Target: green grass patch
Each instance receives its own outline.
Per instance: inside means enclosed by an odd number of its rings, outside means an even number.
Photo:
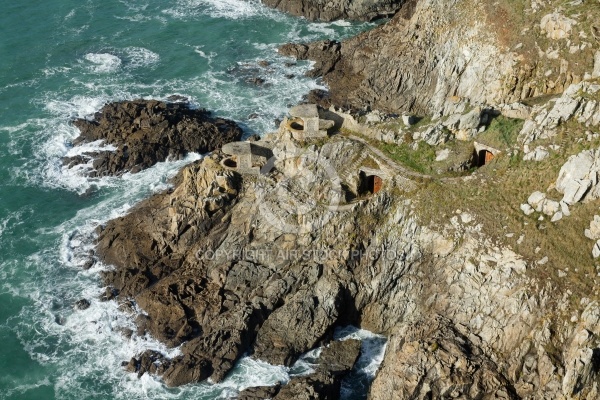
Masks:
[[[378,147],[392,159],[397,162],[412,169],[417,172],[424,174],[431,174],[431,166],[435,160],[436,154],[435,147],[431,146],[424,142],[418,142],[416,145],[404,143],[400,145],[387,143],[379,143]]]
[[[512,119],[499,115],[493,119],[486,130],[481,134],[476,137],[476,141],[485,145],[502,150],[504,150],[513,146],[517,143],[517,138],[519,133],[522,129],[525,121],[518,119]]]

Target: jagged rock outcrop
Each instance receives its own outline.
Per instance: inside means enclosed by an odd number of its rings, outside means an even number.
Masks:
[[[340,43],[323,42],[286,45],[280,49],[281,53],[301,59],[316,60],[316,67],[310,74],[322,76],[329,87],[329,95],[314,96],[326,107],[332,104],[339,107],[354,109],[376,109],[392,113],[410,112],[422,115],[450,115],[455,99],[466,98],[473,104],[488,105],[510,104],[523,99],[561,92],[572,83],[577,83],[593,70],[595,50],[599,45],[590,39],[587,24],[568,22],[571,31],[570,42],[565,39],[549,44],[540,22],[544,16],[544,11],[557,5],[547,4],[538,9],[526,3],[521,6],[527,11],[519,11],[515,5],[482,1],[411,0],[404,3],[401,9],[388,23]],[[557,17],[544,19],[543,29],[551,29],[553,36],[566,34],[567,26],[563,19]],[[574,53],[582,62],[568,62]]]
[[[276,400],[315,399],[335,399],[339,398],[342,380],[352,369],[360,353],[360,342],[356,340],[334,341],[323,350],[317,361],[318,366],[315,372],[307,376],[293,378],[285,385],[280,384],[270,387],[256,387],[247,389],[241,392],[238,397],[239,400],[260,400],[268,398]]]
[[[600,151],[596,150],[586,150],[576,155],[571,156],[568,160],[562,167],[556,182],[556,189],[564,195],[562,201],[570,205],[572,205],[583,200],[591,201],[600,197],[600,189],[598,186],[598,175],[600,171]]]
[[[553,141],[560,133],[565,131],[567,124],[578,124],[583,130],[588,142],[596,141],[598,135],[587,129],[596,129],[600,124],[600,84],[594,80],[589,80],[570,86],[562,95],[551,102],[534,107],[530,116],[525,122],[518,138],[525,154],[524,159],[540,161],[550,156],[550,151],[558,152],[562,149],[557,143],[544,146],[533,146],[538,141]],[[572,155],[563,164],[553,187],[563,196],[560,202],[562,215],[569,216],[568,207],[583,201],[590,201],[600,198],[600,190],[598,186],[598,175],[600,171],[599,151],[595,149],[588,149]],[[525,205],[522,210],[529,215],[534,210],[548,214],[544,205],[548,202],[545,198],[538,201],[534,199],[543,193],[535,192],[530,197],[529,203],[532,207],[530,211]],[[573,140],[583,141],[583,138],[574,138]]]
[[[524,146],[526,152],[529,152],[529,144],[537,140],[550,139],[556,137],[559,132],[558,128],[563,124],[573,120],[586,127],[597,127],[600,123],[600,82],[594,81],[585,81],[570,86],[553,102],[545,103],[534,108],[529,118],[526,120],[522,130],[519,135],[519,140]]]
[[[263,4],[297,16],[303,16],[311,20],[315,20],[330,21],[340,19],[345,19],[365,21],[369,21],[393,16],[401,7],[406,0],[299,0],[262,0]]]
[[[141,203],[126,216],[108,223],[99,234],[98,253],[116,268],[105,273],[105,281],[124,298],[134,300],[145,313],[139,320],[140,334],[146,331],[171,346],[180,346],[181,355],[171,359],[152,353],[139,355],[128,364],[130,371],[159,374],[171,386],[207,379],[221,380],[245,352],[270,363],[291,365],[300,354],[330,341],[333,328],[350,323],[391,337],[382,368],[369,394],[374,399],[456,395],[465,398],[557,398],[577,395],[592,400],[597,393],[598,365],[594,356],[600,347],[600,309],[591,301],[576,324],[553,317],[561,312],[552,287],[527,275],[528,263],[509,249],[497,246],[486,237],[472,217],[453,217],[448,225],[432,229],[418,224],[412,209],[410,195],[419,185],[362,141],[340,135],[319,143],[296,143],[286,130],[252,144],[271,148],[274,160],[253,160],[263,165],[263,174],[237,173],[218,152],[185,168],[175,180],[175,188]],[[308,377],[276,389],[256,389],[247,396],[270,396],[320,398],[324,380]],[[382,190],[374,195],[365,192],[362,171],[374,171],[384,178]],[[591,333],[582,340],[582,329]]]
[[[345,247],[332,253],[334,257],[325,264],[314,260],[304,263],[302,249],[323,250],[337,245],[328,228],[320,234],[309,225],[322,220],[321,209],[312,216],[304,215],[307,233],[287,232],[285,227],[297,222],[300,214],[293,207],[311,207],[312,198],[326,199],[332,171],[328,165],[313,170],[315,164],[332,157],[338,171],[349,157],[358,160],[364,147],[349,141],[338,141],[304,157],[293,156],[298,149],[290,140],[279,143],[272,151],[280,156],[272,176],[258,179],[245,179],[220,165],[221,156],[210,157],[183,170],[174,191],[156,196],[141,204],[128,216],[110,222],[100,234],[98,249],[106,262],[116,265],[118,269],[106,272],[105,279],[123,297],[131,297],[149,314],[140,321],[140,326],[171,346],[182,345],[183,355],[169,362],[160,370],[166,383],[173,385],[202,380],[209,376],[216,381],[222,379],[240,356],[251,347],[261,359],[289,366],[302,353],[327,340],[336,324],[356,318],[349,293],[351,276],[345,263],[350,255]],[[298,172],[297,167],[317,173],[317,179],[307,188],[287,174]],[[347,219],[351,214],[332,211],[331,219]],[[358,170],[352,171],[353,187],[357,190]],[[197,364],[208,366],[197,373],[188,373]],[[347,235],[355,231],[350,224],[346,226]],[[307,203],[298,205],[297,198]],[[349,207],[361,207],[361,202]],[[266,204],[271,208],[261,209]]]
[[[386,358],[371,390],[371,399],[436,399],[453,398],[476,399],[483,398],[506,399],[520,399],[510,381],[500,373],[496,364],[484,355],[478,347],[472,343],[466,335],[453,328],[452,324],[441,317],[425,324],[420,323],[392,334],[388,345],[389,357]]]
[[[556,12],[543,16],[540,25],[541,31],[546,33],[547,37],[554,40],[563,39],[567,38],[570,34],[573,27],[578,22],[561,14]]]
[[[203,109],[191,109],[187,103],[169,103],[153,100],[135,100],[110,103],[106,105],[91,119],[79,119],[72,122],[81,132],[80,136],[73,141],[73,145],[77,146],[101,140],[108,149],[85,152],[81,155],[63,158],[63,163],[69,167],[85,165],[84,171],[90,176],[118,175],[127,172],[137,172],[169,158],[178,159],[190,152],[205,153],[221,147],[225,143],[239,139],[243,132],[233,121],[211,117],[210,113]]]

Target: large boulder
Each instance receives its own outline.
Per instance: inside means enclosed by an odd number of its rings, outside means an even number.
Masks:
[[[188,152],[205,153],[220,147],[226,143],[237,140],[241,137],[242,131],[233,121],[212,117],[209,112],[203,109],[192,109],[188,104],[178,103],[169,103],[153,100],[136,100],[116,102],[107,104],[91,119],[77,119],[73,123],[82,133],[73,142],[74,147],[101,140],[107,146],[105,151],[101,146],[98,150],[71,157],[65,157],[63,161],[65,165],[72,167],[83,164],[91,164],[91,168],[85,170],[89,176],[118,175],[126,172],[134,173],[166,160],[183,158]]]
[[[600,171],[600,151],[596,150],[585,150],[578,154],[571,156],[561,169],[556,184],[556,189],[564,195],[562,201],[570,205],[572,205],[583,200],[592,200],[600,197],[600,190],[598,187],[598,175]]]

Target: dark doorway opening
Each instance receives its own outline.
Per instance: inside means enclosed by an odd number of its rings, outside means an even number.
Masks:
[[[494,159],[494,155],[492,152],[485,150],[480,150],[478,154],[477,159],[478,163],[477,164],[478,168],[488,164]]]

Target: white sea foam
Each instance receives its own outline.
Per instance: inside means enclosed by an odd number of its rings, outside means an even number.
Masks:
[[[122,61],[119,57],[113,54],[107,53],[89,53],[84,56],[85,60],[92,64],[87,67],[91,70],[96,73],[112,73],[117,71],[121,65]]]
[[[64,18],[65,22],[66,21],[70,19],[75,16],[76,12],[76,9],[72,9]]]
[[[387,339],[383,336],[375,334],[369,331],[363,330],[353,326],[349,326],[342,328],[338,328],[334,333],[334,340],[345,340],[352,339],[361,340],[361,353],[350,375],[344,379],[342,383],[341,394],[341,399],[351,399],[356,397],[356,393],[366,393],[379,368],[384,357],[387,343]]]
[[[315,372],[318,365],[317,361],[323,349],[319,347],[308,352],[302,355],[293,365],[290,370],[290,375],[295,377],[296,376],[303,376],[308,375]]]
[[[38,380],[34,383],[24,384],[20,384],[10,389],[3,389],[2,398],[21,398],[27,392],[41,387],[48,386],[53,386],[49,379],[50,378],[46,377]]]
[[[127,65],[131,68],[135,68],[146,67],[154,65],[158,63],[161,57],[156,53],[148,49],[141,47],[126,47],[125,50],[128,61]]]
[[[201,57],[207,60],[208,60],[209,66],[212,61],[217,55],[217,53],[213,52],[209,52],[208,54],[204,51],[201,49],[205,46],[195,46],[194,48],[194,52],[198,54]]]
[[[337,40],[339,41],[353,36],[362,31],[376,26],[375,23],[364,22],[359,24],[346,21],[320,22],[300,23],[296,20],[290,23],[291,27],[288,31],[286,37],[286,42],[306,42],[324,39]]]
[[[72,69],[68,67],[48,67],[50,68],[46,68],[42,69],[42,73],[47,77],[53,76],[58,74],[62,74],[64,75],[68,73]]]
[[[200,157],[191,154],[187,160],[160,163],[149,169],[136,174],[126,174],[121,178],[108,178],[115,187],[114,195],[78,211],[74,217],[54,228],[37,231],[39,238],[61,236],[58,253],[53,245],[25,259],[24,264],[16,263],[4,266],[0,271],[11,274],[19,269],[32,279],[22,283],[13,295],[28,297],[34,304],[24,308],[14,329],[31,358],[43,365],[51,365],[61,372],[54,386],[57,397],[77,399],[89,397],[87,382],[100,374],[111,389],[105,395],[120,399],[145,398],[159,391],[158,398],[171,396],[157,379],[147,376],[140,380],[124,371],[119,364],[148,349],[157,350],[171,357],[179,354],[179,349],[169,349],[151,337],[132,335],[129,340],[121,335],[123,329],[136,330],[131,316],[120,310],[117,302],[101,302],[97,300],[103,289],[97,285],[98,272],[109,267],[98,262],[91,270],[83,271],[79,267],[89,256],[89,251],[94,247],[95,229],[101,223],[125,214],[133,204],[152,193],[167,188],[169,179],[186,163]],[[82,298],[89,299],[92,305],[85,311],[73,310],[73,303]],[[33,333],[29,321],[37,321]]]
[[[27,207],[11,213],[4,219],[0,221],[0,240],[4,232],[8,229],[9,231],[14,229],[17,226],[23,224],[23,217],[26,212],[31,213],[31,207]]]
[[[311,33],[312,32],[329,37],[334,37],[336,32],[332,27],[333,26],[329,23],[312,23],[308,25],[308,29]]]
[[[114,17],[117,19],[125,20],[136,23],[138,22],[153,21],[157,21],[162,24],[166,24],[167,20],[161,16],[157,16],[152,9],[148,10],[150,4],[145,2],[139,3],[133,1],[129,1],[119,0],[119,2],[125,6],[128,12],[124,15],[115,15]]]
[[[67,100],[49,99],[45,101],[45,109],[59,118],[59,123],[65,123],[74,118],[85,118],[91,116],[101,108],[108,100],[106,97],[98,96],[91,96],[77,95]]]
[[[21,131],[26,128],[30,124],[27,122],[14,126],[0,126],[0,131],[5,131],[10,134]]]
[[[235,20],[253,18],[259,16],[263,16],[275,19],[282,19],[287,17],[283,14],[268,8],[261,4],[259,0],[178,0],[174,7],[162,11],[174,18],[186,20],[190,18],[194,18],[200,15],[207,15],[213,18],[222,18]]]

